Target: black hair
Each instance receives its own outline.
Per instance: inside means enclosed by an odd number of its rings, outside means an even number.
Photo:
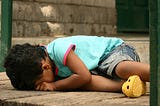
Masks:
[[[12,84],[14,88],[21,90],[34,90],[35,88],[35,80],[41,75],[43,71],[41,67],[41,62],[47,55],[45,51],[41,46],[37,45],[31,45],[27,43],[21,45],[19,44],[15,45],[9,50],[8,54],[5,59],[4,62],[4,66],[6,70],[6,73],[10,80],[11,80],[11,84]]]

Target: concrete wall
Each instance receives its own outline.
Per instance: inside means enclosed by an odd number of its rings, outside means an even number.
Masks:
[[[13,36],[16,37],[26,37],[41,36],[45,36],[66,35],[83,34],[94,35],[106,35],[115,34],[116,32],[116,17],[115,0],[13,0]]]

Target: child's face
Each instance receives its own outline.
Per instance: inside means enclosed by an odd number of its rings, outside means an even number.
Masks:
[[[54,81],[54,76],[52,64],[49,58],[47,56],[45,60],[42,60],[41,64],[42,62],[42,68],[43,72],[38,79],[39,80],[36,80],[35,84],[36,86],[44,82],[48,82],[49,83]]]

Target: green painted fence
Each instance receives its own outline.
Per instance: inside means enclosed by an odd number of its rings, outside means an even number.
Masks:
[[[0,71],[4,71],[3,65],[3,61],[6,54],[11,45],[11,41],[12,29],[12,0],[1,0],[1,28],[0,43]]]
[[[149,0],[149,16],[150,20],[149,24],[150,23],[149,27],[150,37],[150,57],[151,69],[150,80],[151,78],[150,87],[150,105],[153,106],[160,106],[160,0]]]

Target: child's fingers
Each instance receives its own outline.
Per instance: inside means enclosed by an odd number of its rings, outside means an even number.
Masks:
[[[36,90],[43,91],[53,91],[54,90],[51,84],[46,82],[43,82],[37,86],[36,89]]]
[[[46,84],[42,83],[39,89],[40,91],[44,91],[45,87],[45,85]]]
[[[40,85],[37,85],[35,89],[38,91],[40,90]]]
[[[42,91],[44,89],[44,85],[45,85],[43,81],[41,84],[40,82],[40,84],[36,86],[36,90],[38,91]]]

